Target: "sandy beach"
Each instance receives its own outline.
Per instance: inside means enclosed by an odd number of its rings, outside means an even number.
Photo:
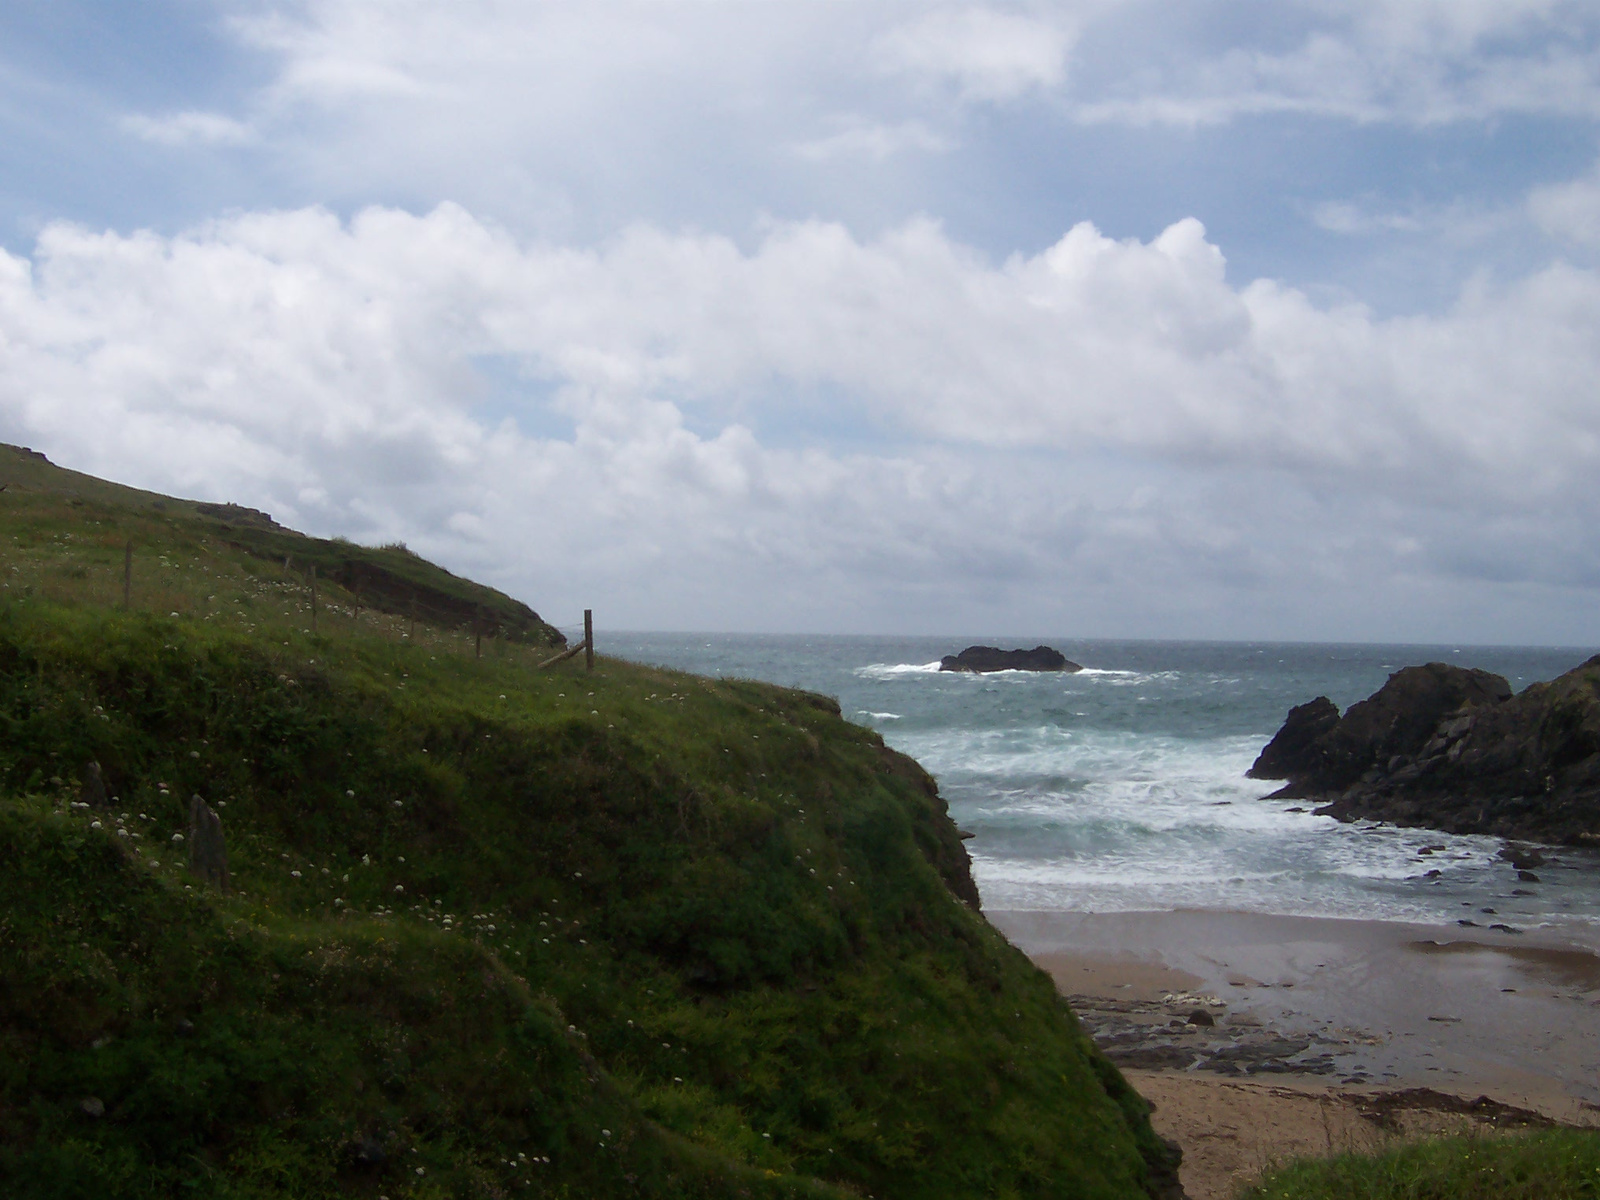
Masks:
[[[1224,1200],[1264,1167],[1293,1156],[1378,1147],[1390,1139],[1469,1126],[1505,1127],[1550,1122],[1600,1126],[1600,947],[1578,933],[1510,932],[1479,926],[1441,926],[1189,910],[1176,912],[1096,913],[992,911],[987,917],[1054,978],[1096,1040],[1153,1105],[1157,1131],[1184,1147],[1183,1183],[1193,1200]]]

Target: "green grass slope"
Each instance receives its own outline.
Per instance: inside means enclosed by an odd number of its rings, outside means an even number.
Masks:
[[[1240,1200],[1592,1200],[1600,1195],[1600,1134],[1592,1130],[1553,1129],[1497,1136],[1473,1134],[1403,1145],[1375,1155],[1341,1155],[1330,1159],[1301,1161],[1272,1171],[1261,1182],[1240,1192]]]
[[[214,619],[261,608],[260,580],[274,579],[295,608],[299,627],[310,621],[313,570],[331,607],[324,615],[334,622],[389,617],[391,626],[418,621],[444,634],[492,637],[539,646],[563,646],[565,638],[526,605],[498,591],[454,575],[400,546],[364,547],[342,539],[316,539],[278,525],[268,514],[242,507],[173,499],[58,467],[37,452],[0,443],[0,495],[6,497],[15,567],[24,575],[13,588],[31,585],[47,593],[114,603],[124,596],[125,551],[133,544],[135,589],[143,607],[159,611],[164,601],[180,613]],[[211,571],[222,565],[219,559],[238,560],[237,567],[203,588],[182,576],[202,563]],[[42,567],[35,579],[26,570]]]
[[[928,776],[819,696],[748,682],[720,682],[608,660],[535,671],[542,647],[463,635],[326,597],[331,615],[307,633],[304,584],[195,518],[66,495],[37,480],[0,493],[0,1193],[20,1196],[1129,1197],[1161,1193],[1170,1167],[1137,1097],[1083,1035],[1048,980],[973,911],[965,851]],[[233,885],[225,895],[186,868],[190,794],[201,793],[224,820]],[[149,568],[122,612],[118,547],[136,522]],[[83,808],[79,780],[98,761],[113,802]]]

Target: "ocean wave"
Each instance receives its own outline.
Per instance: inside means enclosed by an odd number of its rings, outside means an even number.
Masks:
[[[1181,678],[1181,673],[1175,670],[1160,671],[1144,673],[1133,671],[1111,670],[1100,670],[1092,672],[1109,686],[1122,687],[1141,686],[1157,682],[1164,683],[1176,681]],[[1074,674],[1073,678],[1091,674],[1088,667]]]
[[[858,710],[858,715],[863,715],[875,720],[898,720],[902,719],[901,714],[890,712],[876,712],[865,710]]]
[[[888,664],[878,663],[856,668],[853,673],[860,678],[875,679],[891,679],[908,675],[931,674],[939,673],[941,663],[937,660],[929,663],[919,664]]]

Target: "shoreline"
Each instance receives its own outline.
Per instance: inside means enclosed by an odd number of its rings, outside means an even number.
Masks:
[[[1288,1157],[1381,1149],[1388,1141],[1462,1129],[1551,1123],[1600,1127],[1600,933],[1591,940],[1536,931],[1518,935],[1483,928],[1204,910],[1104,913],[1000,910],[985,913],[991,923],[1052,977],[1092,1037],[1154,1107],[1152,1123],[1184,1148],[1183,1182],[1192,1200],[1228,1200],[1239,1184]]]

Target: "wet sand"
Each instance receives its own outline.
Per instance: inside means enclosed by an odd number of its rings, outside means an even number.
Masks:
[[[1600,946],[1560,934],[1207,911],[1163,913],[989,912],[989,920],[1054,978],[1097,1041],[1155,1106],[1156,1129],[1185,1147],[1184,1183],[1194,1200],[1221,1200],[1264,1165],[1302,1154],[1377,1147],[1387,1139],[1473,1125],[1550,1121],[1600,1125]]]

